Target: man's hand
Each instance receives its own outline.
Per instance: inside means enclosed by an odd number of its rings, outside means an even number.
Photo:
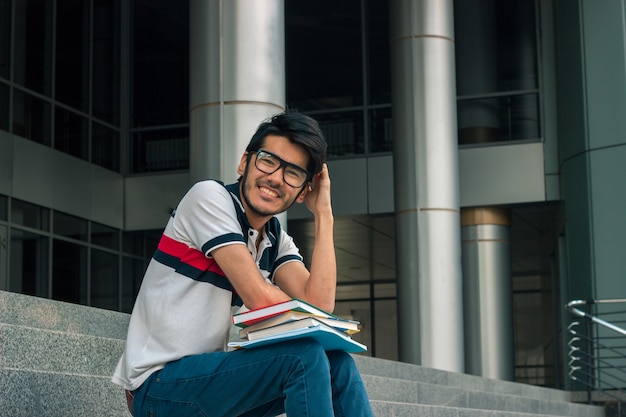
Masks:
[[[317,217],[318,215],[327,214],[332,215],[331,197],[330,188],[330,179],[327,164],[323,164],[322,170],[313,177],[313,187],[308,189],[304,201],[307,208]]]
[[[320,173],[313,177],[313,189],[306,190],[304,202],[315,218],[315,241],[312,255],[310,273],[302,264],[295,262],[286,263],[275,272],[275,281],[281,289],[294,298],[300,298],[330,312],[334,311],[336,291],[336,264],[333,233],[333,226],[334,222],[331,203],[330,180],[327,164],[324,164]]]

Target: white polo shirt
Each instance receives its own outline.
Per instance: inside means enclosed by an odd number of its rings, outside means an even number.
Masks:
[[[224,185],[218,181],[208,180],[196,183],[181,200],[175,212],[169,220],[158,246],[147,268],[130,320],[125,350],[117,365],[112,381],[131,391],[136,389],[155,371],[163,368],[166,363],[191,355],[225,350],[231,323],[231,315],[243,302],[210,254],[214,249],[231,244],[246,244],[262,275],[272,283],[274,271],[287,262],[302,262],[302,258],[291,237],[281,229],[278,219],[274,217],[266,225],[258,251],[255,244],[259,233],[248,224],[239,196],[239,183]]]

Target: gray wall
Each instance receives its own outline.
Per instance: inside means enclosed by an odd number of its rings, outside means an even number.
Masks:
[[[185,173],[124,177],[36,143],[0,131],[0,193],[126,230],[159,229],[163,227],[169,214],[189,186],[189,175]],[[548,201],[544,169],[544,146],[541,142],[460,149],[459,157],[461,206],[483,206]],[[393,181],[392,156],[382,156],[334,161],[329,162],[333,191],[333,203],[336,216],[393,213]],[[289,212],[289,218],[296,219],[310,218],[304,205],[296,205]],[[598,158],[619,158],[619,154],[608,153],[594,156]],[[599,159],[599,167],[608,166]]]

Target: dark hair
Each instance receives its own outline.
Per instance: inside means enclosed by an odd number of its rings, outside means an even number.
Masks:
[[[271,135],[275,135],[285,137],[291,142],[300,145],[306,150],[309,155],[309,161],[307,169],[311,175],[319,173],[326,158],[327,143],[317,121],[310,117],[294,111],[288,111],[275,115],[266,121],[260,124],[256,132],[251,139],[246,149],[247,152],[253,152],[263,147],[266,136]]]

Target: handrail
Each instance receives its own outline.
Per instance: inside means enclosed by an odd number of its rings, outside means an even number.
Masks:
[[[626,335],[626,329],[578,308],[583,305],[591,305],[615,303],[626,303],[626,299],[607,299],[603,300],[573,300],[566,304],[565,308],[573,314],[586,320],[587,326],[586,332],[580,332],[575,329],[583,323],[579,321],[573,321],[567,326],[567,330],[572,336],[568,343],[569,369],[568,375],[571,380],[579,382],[587,387],[588,401],[592,402],[592,392],[601,393],[620,402],[626,402],[626,394],[623,390],[626,386],[626,373],[624,363],[626,363],[626,346],[611,346],[601,343],[600,339],[604,340],[615,339],[615,336],[600,336],[597,331],[593,331],[592,324],[602,326],[619,334],[618,339]],[[626,315],[626,311],[619,311],[615,312],[605,312],[604,314],[617,314]],[[615,360],[620,361],[616,367]],[[606,356],[607,351],[611,356]]]
[[[591,320],[591,321],[604,326],[621,334],[626,336],[626,330],[613,324],[599,318],[574,307],[580,305],[588,305],[597,304],[612,303],[621,302],[626,303],[626,299],[609,299],[605,300],[573,300],[566,304],[567,309],[574,314],[587,319]]]

